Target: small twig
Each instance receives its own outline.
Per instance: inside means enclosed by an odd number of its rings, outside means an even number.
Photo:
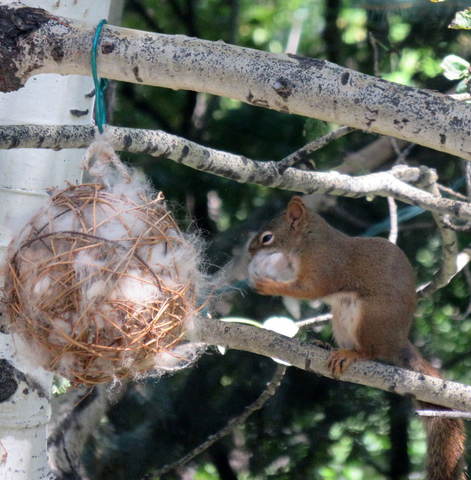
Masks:
[[[471,200],[471,164],[470,162],[465,160],[465,174],[466,182],[467,192],[468,202],[470,198]]]
[[[458,244],[455,231],[448,226],[446,221],[446,217],[434,212],[433,215],[439,229],[441,237],[442,251],[442,263],[439,269],[434,275],[433,279],[429,284],[422,286],[418,289],[418,294],[419,298],[424,298],[430,296],[439,289],[447,285],[450,281],[458,272],[457,260],[458,256]],[[437,183],[437,174],[432,170],[428,170],[427,174],[424,178],[427,182],[423,189],[439,197],[440,193]]]
[[[282,173],[288,168],[305,159],[310,154],[326,145],[332,141],[341,137],[355,130],[353,127],[343,126],[336,130],[327,134],[320,138],[306,145],[300,149],[281,160],[277,164],[278,171]]]
[[[454,196],[459,199],[468,202],[471,197],[471,163],[468,161],[463,159],[463,168],[466,185],[466,191],[467,195],[463,195],[453,190],[437,184],[439,190],[447,193],[452,196]],[[456,232],[460,232],[467,231],[471,229],[471,223],[469,220],[463,222],[458,219],[447,216],[444,216],[443,219],[446,226]]]
[[[373,50],[374,68],[374,74],[376,77],[380,77],[379,64],[379,58],[378,43],[372,32],[369,32],[368,37],[371,46]]]
[[[469,221],[461,222],[461,224],[458,224],[457,222],[446,216],[443,219],[444,224],[450,229],[456,232],[470,231],[471,227],[471,222]]]
[[[332,317],[331,313],[327,314],[321,315],[311,318],[310,318],[300,321],[295,322],[296,326],[300,329],[310,326],[321,326],[327,324],[331,321]]]
[[[390,213],[390,226],[389,241],[396,244],[398,235],[398,222],[397,209],[397,205],[395,201],[392,197],[387,197]]]
[[[469,266],[469,264],[467,264],[463,270],[464,270],[464,273],[465,277],[468,287],[468,288],[471,293],[471,272]],[[468,308],[471,313],[471,298],[470,300],[470,305]]]
[[[400,152],[396,161],[396,164],[404,163],[406,159],[406,158],[410,152],[416,145],[416,143],[411,143],[408,145],[401,151]],[[395,139],[396,140],[395,144],[398,145],[398,141],[399,140]]]
[[[394,163],[394,165],[401,165],[406,163],[406,159],[411,150],[415,147],[416,143],[409,143],[401,152],[400,145],[399,141],[400,142],[397,138],[391,137],[389,138],[392,148],[396,154],[397,157]]]
[[[393,197],[387,197],[389,207],[390,217],[390,232],[388,237],[390,242],[396,244],[398,236],[398,216],[397,205]],[[397,139],[391,137],[391,144],[393,148],[397,155],[395,165],[399,165],[404,163],[407,156],[414,144],[409,145],[401,152]]]
[[[466,319],[471,313],[471,299],[470,299],[467,307],[463,314],[449,317],[452,319],[461,321]],[[468,289],[468,292],[471,293],[471,273],[470,268],[468,263],[463,269],[463,271],[466,281]]]
[[[442,192],[449,194],[447,195],[453,196],[459,199],[464,201],[468,201],[468,198],[460,193],[455,191],[452,189],[444,186],[440,184],[437,184],[438,189]]]
[[[401,151],[399,147],[397,139],[393,137],[390,137],[390,142],[393,148],[393,149],[399,159],[400,155],[401,157]],[[398,164],[397,160],[396,158],[395,164]]]
[[[418,416],[425,417],[430,417],[453,418],[459,418],[467,420],[471,420],[471,413],[467,412],[454,411],[444,410],[419,410],[414,413]]]
[[[456,99],[454,100],[464,101],[471,100],[471,94],[467,93],[463,93],[459,94],[453,94],[447,95],[451,98]]]
[[[279,364],[277,367],[273,376],[266,388],[256,401],[247,407],[242,414],[230,420],[225,427],[215,434],[208,437],[207,440],[186,455],[175,462],[165,466],[156,472],[144,476],[142,480],[149,480],[156,479],[162,475],[174,469],[187,463],[195,457],[207,449],[217,441],[230,433],[235,426],[244,423],[251,414],[262,407],[266,402],[270,398],[274,395],[282,380],[286,371],[287,366]]]

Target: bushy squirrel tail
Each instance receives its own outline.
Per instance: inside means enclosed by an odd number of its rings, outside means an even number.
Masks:
[[[465,449],[465,428],[462,420],[437,417],[424,417],[427,442],[426,480],[464,480],[468,478],[465,472],[466,466],[464,455]],[[442,379],[438,371],[429,364],[411,343],[404,357],[404,366],[416,372]],[[420,401],[416,401],[420,409],[450,411],[448,408]]]

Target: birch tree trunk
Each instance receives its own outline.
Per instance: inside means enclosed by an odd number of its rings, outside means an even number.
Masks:
[[[18,337],[3,333],[0,338],[0,478],[7,480],[36,480],[54,477],[47,464],[46,445],[46,434],[51,412],[50,408],[53,374],[36,366],[28,349]],[[0,152],[0,265],[3,260],[11,237],[47,198],[45,188],[53,186],[62,186],[66,180],[72,183],[81,182],[81,172],[78,167],[83,151],[79,149],[56,151],[48,150],[18,149]],[[75,75],[63,76],[55,74],[33,76],[20,91],[0,94],[0,124],[21,124],[32,123],[44,125],[55,124],[87,125],[92,123],[93,99],[93,79],[89,77]],[[81,0],[77,2],[68,2],[53,0],[22,0],[26,6],[43,8],[53,14],[97,24],[102,18],[107,18],[111,0]],[[13,3],[5,0],[0,4]],[[4,282],[0,276],[0,286]]]

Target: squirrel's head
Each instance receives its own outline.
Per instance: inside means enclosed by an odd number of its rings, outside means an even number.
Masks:
[[[308,211],[301,197],[295,196],[290,201],[285,212],[279,217],[264,225],[251,242],[249,246],[249,253],[251,257],[257,252],[261,250],[283,250],[285,247],[292,246],[297,234],[303,233],[308,224]]]
[[[299,262],[296,255],[292,255],[303,241],[303,235],[309,224],[309,214],[301,198],[295,196],[290,202],[285,212],[279,217],[264,225],[249,246],[250,263],[248,269],[250,283],[257,288],[260,293],[271,294],[269,290],[262,288],[260,283],[261,279],[268,279],[278,282],[287,282],[293,280],[299,267]]]

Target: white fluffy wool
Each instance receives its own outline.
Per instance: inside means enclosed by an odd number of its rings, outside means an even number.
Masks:
[[[272,279],[279,281],[292,281],[295,277],[295,266],[291,260],[283,254],[279,252],[271,252],[259,251],[252,259],[248,266],[249,280],[253,285],[257,277]]]
[[[118,342],[117,337],[120,328],[124,328],[124,334],[135,326],[145,330],[146,318],[143,313],[153,301],[163,303],[162,328],[169,329],[173,317],[182,322],[181,332],[185,331],[187,322],[192,322],[197,311],[196,295],[208,290],[206,277],[202,272],[202,242],[197,236],[182,234],[176,225],[168,227],[169,216],[162,197],[157,195],[138,172],[128,175],[107,142],[99,140],[89,150],[83,163],[86,169],[92,157],[98,157],[92,172],[99,177],[99,182],[106,186],[99,192],[105,199],[95,206],[86,201],[81,205],[74,195],[77,190],[87,186],[71,186],[62,193],[63,199],[57,203],[58,191],[10,244],[7,260],[20,264],[18,274],[23,282],[18,294],[28,322],[37,325],[40,331],[49,330],[48,338],[42,344],[40,362],[46,367],[78,383],[100,383],[100,375],[109,379],[130,375],[138,376],[161,373],[190,363],[202,347],[189,345],[178,347],[179,339],[173,339],[168,347],[158,339],[151,340],[156,352],[153,356],[138,357],[139,341],[124,339],[125,348],[112,355],[106,350]],[[51,354],[47,344],[63,347],[66,340],[74,347],[74,338],[85,330],[90,345],[105,344],[95,359],[90,352],[64,348],[58,359]],[[65,311],[63,294],[70,287],[79,298],[79,311]],[[36,333],[25,332],[25,318],[20,322],[10,310],[11,324],[31,342],[37,344]],[[161,211],[160,220],[153,222],[139,209],[150,200],[153,211]],[[188,305],[187,311],[169,304],[173,291],[178,291]],[[12,303],[14,278],[6,278],[6,301]],[[117,166],[119,174],[109,169],[109,162]],[[63,232],[67,240],[56,239],[58,232]],[[49,268],[51,256],[58,267]],[[48,318],[44,311],[50,316],[57,304],[57,312]],[[63,273],[59,268],[64,264],[68,266]],[[94,238],[98,248],[89,242]],[[126,317],[121,313],[128,310]]]

